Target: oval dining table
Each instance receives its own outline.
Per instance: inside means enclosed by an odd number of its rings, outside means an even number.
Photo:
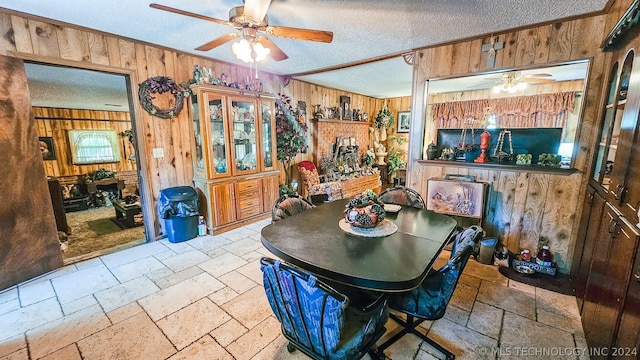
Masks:
[[[358,288],[386,292],[408,291],[418,286],[432,267],[436,259],[445,246],[450,235],[456,226],[456,221],[451,217],[428,210],[404,206],[396,213],[387,212],[385,217],[396,225],[398,230],[389,236],[371,237],[356,236],[341,229],[339,224],[348,200],[344,199],[328,203],[272,223],[264,227],[261,232],[261,243],[272,253],[283,260],[324,278]]]

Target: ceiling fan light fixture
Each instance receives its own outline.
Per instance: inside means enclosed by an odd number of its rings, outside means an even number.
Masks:
[[[265,60],[266,58],[270,53],[270,49],[266,48],[259,42],[254,42],[253,45],[252,49],[255,54],[255,61],[259,62]]]
[[[242,38],[238,41],[232,44],[232,51],[237,58],[242,61],[246,63],[260,62],[266,59],[266,57],[270,55],[270,49],[265,47],[259,42],[255,39]]]
[[[526,89],[527,83],[523,81],[523,77],[519,72],[512,73],[503,75],[503,82],[500,84],[493,87],[493,92],[496,93],[505,92],[514,93]]]
[[[232,44],[232,51],[236,57],[243,62],[250,63],[254,62],[252,55],[252,47],[250,42],[247,39],[243,38],[242,39]]]

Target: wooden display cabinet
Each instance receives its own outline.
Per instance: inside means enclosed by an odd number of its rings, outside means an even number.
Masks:
[[[223,231],[240,226],[246,223],[267,217],[278,195],[278,172],[275,166],[275,110],[274,97],[268,94],[251,92],[213,85],[193,85],[191,89],[190,105],[194,182],[195,186],[204,196],[206,208],[205,216],[210,231]]]
[[[629,9],[611,31],[604,43],[604,50],[612,52],[609,75],[603,94],[603,105],[599,127],[599,134],[594,153],[592,171],[588,187],[589,191],[583,211],[576,249],[581,256],[579,264],[574,272],[578,303],[581,307],[581,316],[586,339],[589,347],[611,349],[615,346],[638,346],[639,339],[637,332],[639,328],[638,303],[640,288],[637,283],[640,233],[638,210],[640,203],[640,151],[638,117],[640,113],[640,59],[637,50],[640,45],[640,36],[635,22],[633,31],[627,26],[640,8],[640,0],[635,0]],[[607,358],[617,357],[610,351]]]

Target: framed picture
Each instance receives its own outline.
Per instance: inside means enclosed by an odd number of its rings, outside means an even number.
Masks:
[[[426,203],[427,209],[439,213],[450,215],[482,219],[484,211],[485,188],[486,184],[481,182],[461,181],[457,181],[441,179],[428,179],[428,185]]]
[[[52,137],[39,137],[39,147],[42,154],[43,161],[44,160],[55,160],[56,156],[53,139]]]
[[[397,117],[397,132],[400,133],[408,133],[410,129],[410,111],[399,111]]]
[[[342,95],[340,97],[340,109],[341,119],[346,120],[351,120],[351,118],[350,97]]]

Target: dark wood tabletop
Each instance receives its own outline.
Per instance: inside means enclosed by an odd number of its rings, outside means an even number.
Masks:
[[[343,211],[349,200],[338,200],[272,223],[263,228],[261,234],[261,241],[268,250],[283,260],[300,267],[322,277],[345,284],[362,288],[381,291],[406,291],[418,286],[445,245],[446,240],[457,224],[453,218],[427,210],[403,206],[399,213],[387,213],[387,218],[398,226],[398,232],[385,237],[360,237],[349,234],[340,229],[338,223],[343,217]]]

